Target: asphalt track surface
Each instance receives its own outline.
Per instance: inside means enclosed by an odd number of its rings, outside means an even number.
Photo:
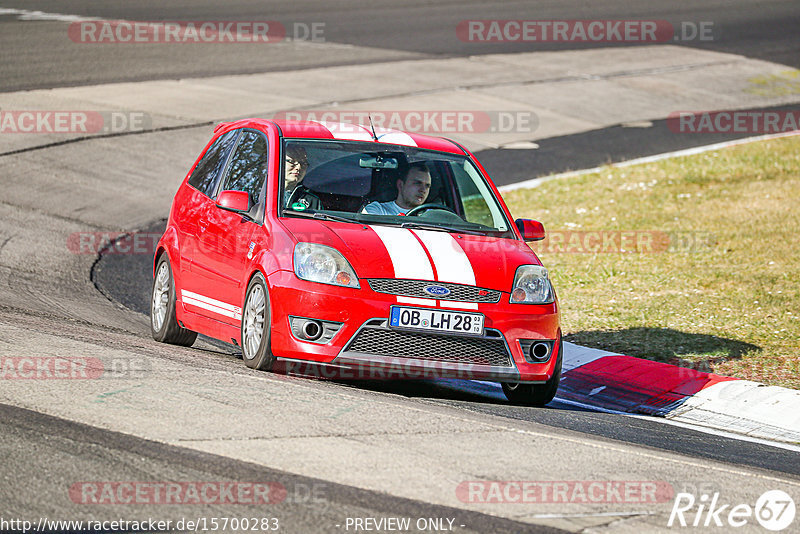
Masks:
[[[182,5],[159,2],[110,2],[2,1],[1,7],[129,20],[276,20],[284,22],[324,21],[327,42],[377,48],[374,59],[308,54],[291,58],[246,52],[233,47],[171,49],[119,46],[113,54],[104,49],[54,47],[48,37],[57,22],[16,23],[16,17],[0,15],[1,91],[128,81],[271,71],[432,55],[436,57],[569,48],[571,44],[471,44],[456,40],[453,26],[465,19],[526,19],[633,18],[678,21],[713,21],[720,32],[716,41],[689,45],[736,53],[800,67],[800,46],[796,31],[800,24],[800,9],[795,1],[757,3],[741,0],[688,5],[684,2],[660,2],[658,7],[630,1],[607,1],[589,11],[584,2],[338,2],[294,2],[287,6],[266,6],[260,2],[194,2],[191,13]],[[69,516],[75,503],[64,502],[63,487],[75,480],[203,480],[219,478],[280,481],[289,489],[310,487],[321,481],[225,457],[158,443],[0,403],[0,450],[4,459],[3,512],[26,510],[30,515]],[[745,466],[790,480],[800,476],[797,452],[663,424],[647,418],[590,412],[557,402],[539,411],[507,404],[496,389],[470,383],[418,381],[398,383],[319,383],[325,387],[360,390],[405,398],[424,406],[442,406],[503,420],[531,421],[554,429],[567,429],[607,441],[637,445],[644,451],[674,451],[692,459],[720,461],[734,469]],[[645,129],[616,127],[566,137],[541,140],[533,170],[529,151],[483,151],[478,155],[492,175],[506,177],[498,186],[546,173],[570,170],[724,140],[731,136],[671,136],[662,120]],[[289,532],[343,531],[332,525],[348,516],[458,517],[466,526],[462,531],[489,532],[554,532],[558,530],[325,482],[327,490],[321,501],[291,500],[278,510]],[[151,257],[106,255],[97,259],[91,281],[110,299],[134,311],[147,314]],[[234,376],[247,372],[231,346],[216,343],[217,353],[198,350],[198,358],[222,359]],[[153,509],[147,513],[167,518],[176,512]],[[158,233],[165,223],[161,221],[141,230]],[[31,488],[11,496],[8,487]],[[126,510],[106,509],[101,512],[108,515]],[[202,508],[203,515],[210,515],[214,508]]]
[[[588,3],[580,0],[554,1],[455,0],[399,2],[395,0],[300,0],[278,4],[254,0],[177,2],[113,0],[109,1],[3,0],[0,7],[101,18],[147,21],[216,20],[229,21],[277,21],[290,29],[296,24],[324,23],[324,41],[369,48],[387,52],[363,55],[291,54],[281,50],[229,44],[203,46],[120,44],[101,46],[89,44],[63,45],[55,22],[15,24],[16,16],[0,16],[0,73],[0,91],[114,82],[252,73],[425,56],[438,57],[588,48],[595,43],[556,43],[526,42],[479,43],[461,41],[456,34],[456,26],[463,20],[563,20],[586,19],[615,20],[664,20],[677,27],[682,23],[711,23],[713,40],[681,40],[684,45],[739,54],[800,68],[800,43],[796,37],[800,21],[800,9],[794,0],[755,2],[748,0],[714,0],[709,2],[608,0]]]
[[[461,532],[493,532],[510,534],[527,531],[555,534],[563,530],[546,527],[532,529],[531,525],[507,519],[395,497],[291,474],[228,458],[170,446],[53,417],[0,403],[0,430],[4,438],[0,447],[8,461],[4,462],[4,472],[14,473],[14,481],[27,481],[28,488],[45,486],[52,475],[50,466],[57,464],[79,473],[83,480],[188,480],[197,481],[227,479],[243,481],[265,481],[280,484],[286,495],[269,504],[243,505],[236,509],[240,517],[278,517],[281,531],[298,532],[341,532],[345,517],[384,516],[452,518]],[[76,499],[79,503],[82,496],[75,496],[65,505],[57,495],[48,502],[40,496],[34,503],[25,490],[3,504],[9,508],[24,506],[52,519],[71,517]],[[97,517],[140,519],[152,517],[176,522],[187,513],[170,511],[175,505],[163,504],[134,517],[120,505],[103,506]],[[195,508],[198,517],[226,517],[226,506],[210,504]]]

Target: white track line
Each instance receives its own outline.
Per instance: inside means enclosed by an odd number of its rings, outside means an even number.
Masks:
[[[567,172],[532,179],[499,187],[498,189],[503,192],[524,188],[534,188],[550,181],[600,172],[609,168],[619,168],[658,161],[675,157],[688,156],[739,145],[761,141],[800,135],[800,129],[790,132],[786,132],[739,139],[698,147],[648,156],[611,164],[606,166]]]
[[[5,15],[16,15],[19,20],[26,21],[49,21],[70,22],[95,21],[106,20],[101,18],[84,16],[72,15],[56,13],[48,13],[40,11],[36,11],[8,8],[0,8],[0,16]]]

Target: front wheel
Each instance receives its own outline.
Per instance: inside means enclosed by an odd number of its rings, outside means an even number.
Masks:
[[[271,352],[270,333],[270,320],[269,297],[263,276],[258,272],[250,282],[246,293],[241,330],[241,345],[243,353],[243,360],[248,367],[260,370],[271,370],[275,360]]]
[[[197,338],[197,333],[184,328],[178,324],[175,311],[176,305],[176,294],[174,281],[168,256],[164,252],[159,259],[153,284],[151,298],[151,334],[156,341],[183,346],[191,346]]]
[[[508,400],[516,404],[530,405],[535,406],[543,406],[549,403],[555,396],[559,386],[562,364],[563,343],[559,340],[558,350],[558,354],[554,371],[552,376],[548,381],[543,384],[503,383],[502,386],[503,391]]]

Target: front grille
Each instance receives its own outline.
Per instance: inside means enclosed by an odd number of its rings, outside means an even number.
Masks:
[[[501,291],[486,289],[468,285],[438,282],[427,280],[393,279],[368,279],[368,283],[374,292],[404,296],[455,301],[486,303],[498,303],[501,296]],[[435,297],[425,292],[424,288],[431,285],[446,287],[451,293],[445,297]]]
[[[343,352],[348,353],[359,353],[400,358],[405,358],[501,367],[512,367],[511,359],[505,341],[497,330],[486,330],[486,337],[465,337],[398,331],[376,326],[366,326],[357,333]]]

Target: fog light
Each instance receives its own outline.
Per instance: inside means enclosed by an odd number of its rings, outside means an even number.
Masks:
[[[526,362],[538,364],[547,362],[551,358],[555,342],[552,340],[528,339],[519,339],[519,344]]]
[[[293,336],[298,340],[318,344],[328,344],[344,324],[340,322],[334,322],[308,318],[289,316],[290,327]]]
[[[314,341],[318,339],[322,334],[322,327],[320,323],[312,320],[308,320],[303,324],[302,328],[302,332],[305,338],[310,341]]]
[[[532,345],[530,351],[530,355],[533,360],[538,361],[546,361],[549,356],[550,351],[550,347],[545,343],[540,342]]]

